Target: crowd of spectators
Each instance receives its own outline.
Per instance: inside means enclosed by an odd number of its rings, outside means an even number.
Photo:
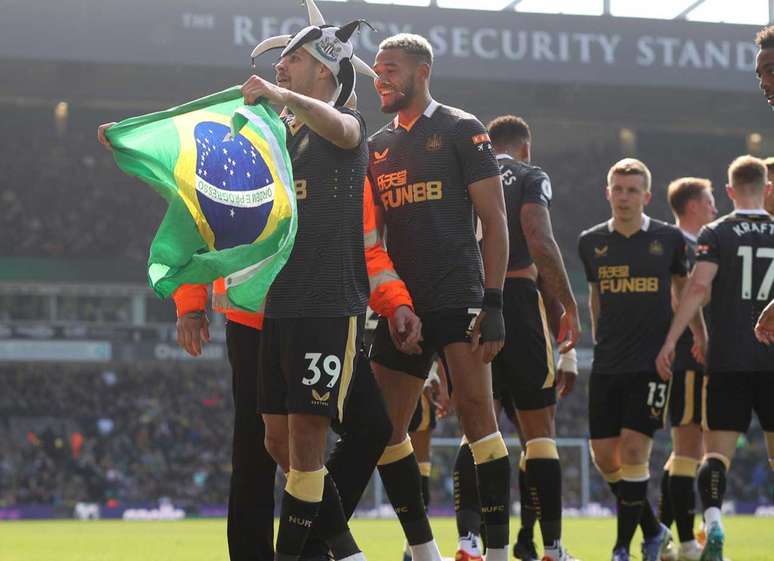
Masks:
[[[31,365],[0,365],[0,507],[22,503],[69,504],[79,501],[126,503],[169,497],[180,505],[226,502],[230,454],[231,406],[229,373],[226,364],[205,367],[155,363],[135,366]],[[119,171],[110,153],[95,141],[95,125],[103,119],[99,113],[81,108],[73,110],[66,121],[54,122],[50,109],[1,110],[5,134],[0,136],[0,178],[0,220],[4,226],[0,244],[0,257],[121,258],[130,267],[142,267],[152,238],[167,206],[155,192]],[[657,218],[672,221],[665,195],[667,182],[681,175],[709,177],[714,181],[719,210],[726,212],[731,208],[722,191],[727,163],[747,149],[741,136],[696,137],[690,134],[638,131],[635,145],[591,139],[582,145],[568,146],[559,151],[537,150],[535,162],[551,175],[554,194],[552,219],[557,239],[574,278],[583,278],[575,247],[579,232],[610,217],[603,189],[610,164],[625,155],[637,154],[653,171],[653,201],[646,212]],[[755,425],[749,440],[743,440],[729,478],[729,497],[752,502],[770,499],[773,490],[759,428]],[[586,437],[586,385],[582,377],[575,392],[559,405],[557,433],[561,437]],[[437,504],[451,504],[453,448],[436,450],[433,490]],[[580,501],[580,450],[563,448],[566,503],[577,505]],[[653,465],[658,468],[669,453],[668,435],[663,431],[656,440]],[[592,469],[592,499],[610,502],[608,489]],[[459,436],[456,419],[442,420],[436,433],[440,436]],[[80,321],[85,309],[80,302],[73,313]]]
[[[75,258],[122,258],[129,264],[145,262],[149,246],[167,205],[151,188],[127,176],[118,169],[110,153],[96,142],[96,124],[105,119],[104,112],[74,107],[63,130],[57,130],[50,109],[3,110],[0,114],[7,133],[0,138],[0,176],[7,180],[0,188],[0,219],[6,227],[0,242],[0,256],[64,257]],[[571,269],[581,271],[576,249],[577,237],[582,230],[609,217],[609,209],[603,191],[609,166],[624,155],[635,155],[645,161],[653,172],[653,201],[647,211],[656,218],[672,220],[666,201],[666,185],[674,178],[685,175],[708,177],[714,181],[721,211],[731,208],[721,189],[725,182],[726,166],[737,156],[747,151],[742,135],[700,136],[686,133],[637,131],[636,145],[626,146],[617,141],[590,138],[586,143],[550,150],[540,144],[540,131],[536,129],[537,141],[534,163],[544,168],[552,178],[554,195],[552,217],[556,236]]]
[[[64,365],[50,366],[31,365],[3,366],[0,370],[0,507],[23,503],[62,504],[71,506],[78,501],[118,504],[127,504],[170,497],[179,505],[222,504],[226,501],[230,468],[231,408],[230,382],[224,369],[194,367],[174,363],[166,366],[154,365],[112,368]]]
[[[4,180],[0,187],[0,220],[4,226],[0,246],[0,257],[18,257],[123,258],[129,263],[144,262],[147,258],[150,242],[167,206],[154,191],[119,171],[110,153],[96,142],[96,116],[88,113],[84,115],[75,112],[64,130],[58,131],[54,125],[50,110],[5,110],[1,112],[4,133],[0,139],[0,175]]]
[[[70,508],[79,501],[119,506],[168,498],[177,506],[195,509],[208,504],[226,504],[230,466],[231,413],[230,374],[226,364],[212,363],[206,366],[173,362],[140,364],[132,366],[45,365],[5,365],[0,367],[0,507],[24,504],[45,504]],[[730,499],[756,503],[770,501],[774,489],[760,427],[756,424],[740,445],[728,482]],[[586,437],[586,377],[582,375],[574,392],[559,403],[557,425],[558,437]],[[434,448],[432,490],[434,507],[449,510],[452,504],[454,446]],[[580,471],[583,452],[577,447],[562,448],[565,504],[578,507],[581,496]],[[606,484],[591,468],[591,501],[612,503]],[[667,432],[659,433],[654,450],[653,468],[656,473],[670,452]],[[459,438],[460,430],[454,415],[440,421],[434,436]],[[373,495],[369,492],[362,503],[366,509],[373,505]],[[502,421],[506,434],[515,436],[509,421]],[[513,498],[519,497],[514,478]],[[658,494],[654,477],[653,496]]]

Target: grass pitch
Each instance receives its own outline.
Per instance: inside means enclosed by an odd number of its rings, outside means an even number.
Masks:
[[[228,561],[224,519],[206,519],[175,522],[106,521],[88,522],[71,521],[13,522],[0,522],[0,561]],[[774,518],[729,517],[724,521],[727,534],[726,556],[733,561],[774,561]],[[573,554],[584,561],[609,561],[615,530],[615,519],[567,519],[564,524],[564,542]],[[397,520],[353,520],[352,528],[369,561],[401,561],[403,537]],[[457,543],[453,518],[432,518],[432,525],[443,555],[452,557]],[[639,559],[640,536],[636,535],[632,546],[633,559]],[[515,519],[512,524],[512,537],[518,525]]]

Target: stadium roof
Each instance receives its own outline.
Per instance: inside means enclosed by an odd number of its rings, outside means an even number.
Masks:
[[[761,25],[774,21],[774,0],[734,0],[732,9],[730,0],[652,0],[645,2],[638,0],[478,0],[474,3],[469,0],[329,0],[417,6],[435,6],[443,8],[474,9],[497,11],[504,10],[537,13],[556,13],[576,15],[608,15],[618,17],[634,17],[660,19],[685,19],[693,21]]]

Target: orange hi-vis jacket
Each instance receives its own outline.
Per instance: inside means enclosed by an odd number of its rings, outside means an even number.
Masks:
[[[363,218],[365,255],[370,287],[369,307],[381,316],[390,317],[399,306],[406,305],[413,309],[413,304],[407,288],[395,271],[394,266],[384,246],[377,228],[371,183],[366,179],[364,187],[364,197]],[[225,281],[221,278],[213,282],[213,310],[225,314],[228,320],[260,330],[263,324],[263,313],[245,311],[231,306],[225,293]],[[193,311],[202,311],[206,309],[207,295],[207,285],[187,284],[179,287],[173,294],[178,317]]]

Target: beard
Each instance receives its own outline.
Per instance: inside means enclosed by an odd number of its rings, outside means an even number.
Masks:
[[[395,99],[391,102],[382,106],[382,112],[387,113],[395,113],[407,107],[412,101],[416,91],[414,80],[413,79],[403,87],[403,89],[393,94]]]

